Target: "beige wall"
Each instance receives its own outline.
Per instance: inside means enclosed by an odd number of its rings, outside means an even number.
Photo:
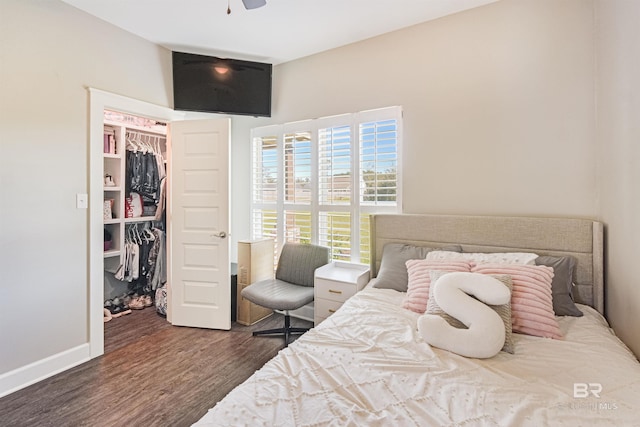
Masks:
[[[404,212],[597,216],[595,176],[593,6],[589,0],[504,0],[492,4],[275,67],[274,123],[290,121],[400,104],[404,110],[404,149],[403,168]]]
[[[635,270],[640,254],[640,46],[640,33],[637,26],[640,21],[640,2],[633,0],[596,0],[597,82],[598,113],[599,171],[602,219],[606,225],[606,311],[608,319],[616,332],[636,354],[640,356],[640,281]]]
[[[0,340],[0,374],[87,343],[88,313],[87,301],[88,295],[88,209],[75,209],[75,194],[88,192],[88,95],[86,85],[163,105],[170,105],[170,53],[166,50],[122,31],[58,1],[25,0],[2,0],[0,7]]]

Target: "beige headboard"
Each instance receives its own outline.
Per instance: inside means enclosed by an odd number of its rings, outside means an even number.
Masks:
[[[572,255],[577,261],[574,294],[576,302],[589,305],[604,314],[603,236],[603,223],[587,219],[527,217],[472,216],[415,214],[382,214],[371,216],[371,275],[376,278],[384,245],[389,242],[402,242],[422,246],[439,247],[446,244],[460,244],[465,252],[533,252],[539,255]]]

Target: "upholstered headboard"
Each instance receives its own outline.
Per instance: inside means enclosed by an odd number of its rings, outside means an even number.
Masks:
[[[589,305],[604,314],[603,236],[603,223],[587,219],[530,217],[473,216],[413,214],[382,214],[371,216],[371,275],[376,278],[384,245],[389,242],[401,242],[423,246],[438,247],[448,244],[460,244],[465,252],[533,252],[539,255],[551,255],[555,256],[570,255],[577,260],[574,294],[576,302]]]

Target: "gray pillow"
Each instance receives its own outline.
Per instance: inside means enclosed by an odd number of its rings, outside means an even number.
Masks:
[[[442,248],[435,248],[399,243],[388,243],[384,245],[382,257],[376,280],[373,287],[383,289],[393,289],[402,292],[406,292],[408,285],[408,275],[406,265],[406,261],[413,259],[424,259],[427,253],[433,250],[443,250],[461,252],[462,249],[460,245],[449,245]]]
[[[574,258],[570,256],[541,256],[535,259],[536,265],[542,265],[552,267],[554,271],[554,276],[552,280],[552,294],[553,308],[555,315],[580,317],[584,315],[577,307],[574,302],[572,294],[573,278],[576,262]]]

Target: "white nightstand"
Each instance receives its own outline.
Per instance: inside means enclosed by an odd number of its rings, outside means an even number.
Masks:
[[[358,264],[336,261],[318,268],[315,272],[314,289],[314,323],[317,325],[336,311],[346,300],[365,287],[370,278],[369,265]]]

